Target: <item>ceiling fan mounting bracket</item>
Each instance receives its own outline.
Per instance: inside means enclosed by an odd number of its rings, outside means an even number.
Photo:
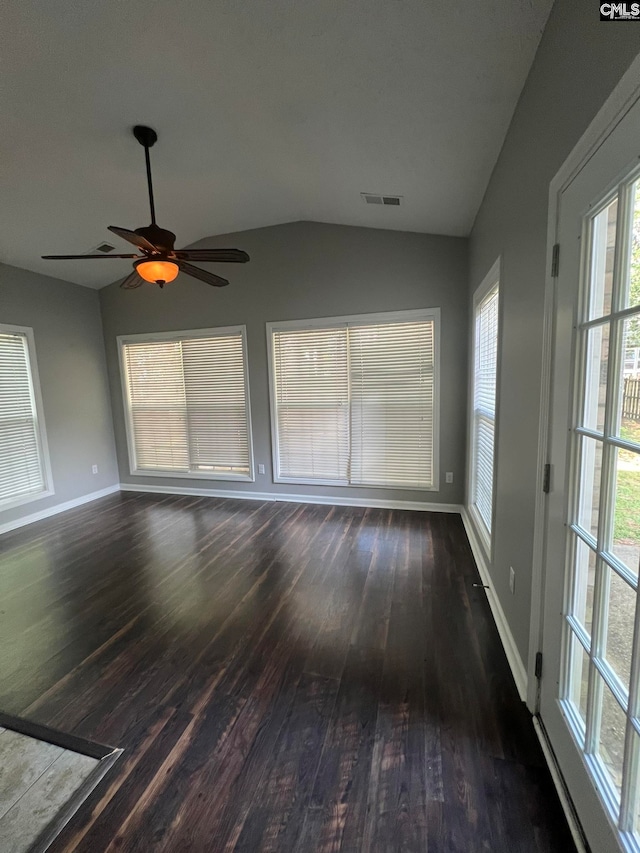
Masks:
[[[154,145],[158,138],[156,131],[149,127],[141,125],[136,125],[133,129],[133,133],[138,142],[145,148],[149,148]]]

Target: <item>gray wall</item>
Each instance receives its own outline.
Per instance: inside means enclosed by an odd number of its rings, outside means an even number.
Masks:
[[[10,266],[0,264],[0,322],[33,328],[55,494],[0,512],[0,525],[7,523],[113,485],[118,481],[98,294],[86,288]],[[92,475],[92,464],[98,464],[99,474]]]
[[[495,543],[492,579],[525,664],[528,652],[531,599],[531,583],[541,371],[548,195],[550,182],[640,49],[640,30],[632,24],[599,22],[598,6],[590,0],[557,0],[554,6],[471,235],[470,244],[470,288],[473,293],[499,254],[503,259],[502,292],[503,312]],[[509,593],[508,576],[510,564],[516,571],[516,590],[513,596]]]
[[[339,495],[344,497],[459,503],[463,500],[467,342],[467,240],[307,222],[299,222],[213,238],[199,242],[198,247],[232,246],[249,251],[251,262],[245,265],[227,265],[223,272],[232,282],[227,289],[213,289],[184,275],[163,290],[150,286],[124,292],[116,283],[100,291],[121,481],[156,486],[193,487],[292,494]],[[265,322],[428,307],[441,307],[441,401],[440,492],[427,492],[347,487],[315,487],[273,483],[272,473]],[[266,475],[256,474],[256,483],[241,483],[132,476],[129,471],[116,340],[116,335],[212,327],[236,324],[247,325],[254,449],[256,464],[265,463]],[[454,471],[454,485],[444,484],[444,471]]]

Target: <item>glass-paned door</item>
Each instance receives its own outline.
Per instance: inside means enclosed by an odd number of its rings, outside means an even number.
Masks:
[[[628,155],[640,155],[640,109],[633,109],[561,196],[559,225],[561,269],[557,283],[551,438],[554,487],[548,501],[544,646],[546,668],[541,687],[541,715],[593,850],[640,850],[640,632],[637,628],[640,557],[640,413],[634,405],[636,382],[627,353],[640,343],[640,171]]]

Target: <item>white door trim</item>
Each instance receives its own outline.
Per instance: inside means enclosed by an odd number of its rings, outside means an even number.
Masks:
[[[536,653],[542,649],[544,591],[545,583],[544,560],[546,521],[546,502],[543,490],[544,466],[548,459],[548,435],[550,424],[550,392],[553,364],[555,280],[551,274],[553,248],[557,240],[560,196],[635,103],[640,99],[640,53],[630,66],[550,183],[549,193],[545,285],[542,367],[538,447],[538,457],[532,569],[532,595],[529,643],[527,705],[532,714],[537,712],[539,701],[538,681],[535,676]]]

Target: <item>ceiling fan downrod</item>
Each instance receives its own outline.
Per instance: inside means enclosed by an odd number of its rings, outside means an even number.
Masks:
[[[157,140],[157,134],[152,128],[141,125],[136,125],[133,129],[133,133],[138,142],[144,147],[149,199],[151,215],[151,224],[156,225],[155,205],[154,200],[149,149],[154,145]]]

